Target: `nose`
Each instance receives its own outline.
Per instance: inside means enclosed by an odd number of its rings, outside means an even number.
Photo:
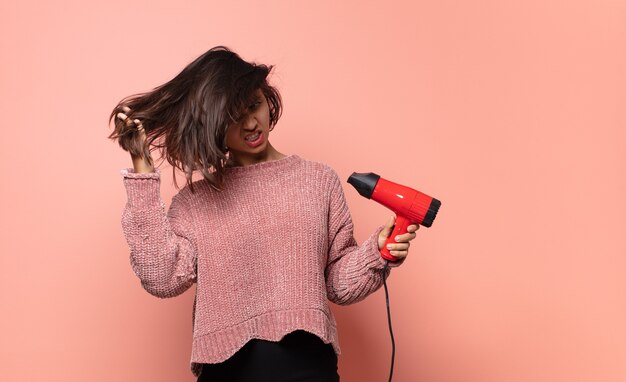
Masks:
[[[242,128],[247,131],[253,131],[257,128],[257,123],[256,119],[253,114],[247,114],[243,119],[242,124]]]

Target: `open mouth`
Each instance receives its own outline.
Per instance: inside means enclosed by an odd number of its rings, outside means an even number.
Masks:
[[[246,136],[244,139],[249,142],[255,141],[259,138],[261,133],[259,132],[257,132],[251,135]]]
[[[264,137],[262,132],[261,131],[257,131],[257,132],[251,134],[244,137],[245,144],[252,148],[254,148],[262,144],[263,142]]]

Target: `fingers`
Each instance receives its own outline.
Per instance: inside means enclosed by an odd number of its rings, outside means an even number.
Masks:
[[[407,256],[410,245],[410,241],[416,238],[416,231],[421,227],[418,225],[411,225],[407,227],[407,233],[401,235],[397,235],[395,238],[396,243],[392,244],[393,243],[387,244],[387,248],[390,252],[391,255],[397,258],[403,258]]]
[[[144,128],[140,120],[139,119],[135,119],[134,121],[133,119],[134,124],[136,125],[138,130],[141,131],[145,130],[144,129]]]
[[[398,243],[406,243],[416,238],[416,231],[421,227],[416,224],[412,224],[407,227],[407,233],[400,235],[395,236],[394,240]],[[395,220],[395,216],[392,216],[387,222],[384,227],[380,234],[381,237],[385,238],[389,237],[393,230]]]
[[[387,244],[386,248],[388,249],[390,254],[395,257],[398,258],[403,258],[407,256],[410,245],[410,244],[411,243],[407,242],[405,243]]]
[[[126,123],[127,126],[129,126],[133,123],[132,122],[128,117],[126,114],[119,112],[121,113],[117,113],[116,117],[122,121]]]
[[[385,246],[389,251],[391,255],[397,258],[403,258],[407,256],[410,245],[410,241],[416,238],[416,231],[421,227],[415,223],[407,227],[407,233],[395,236],[394,239],[395,243],[390,243]],[[379,236],[379,248],[382,248],[387,239],[392,233],[395,221],[395,216],[391,216],[385,225]]]
[[[395,236],[395,241],[399,243],[404,242],[408,242],[411,240],[415,239],[416,235],[416,231],[418,230],[420,226],[418,225],[411,225],[407,227],[407,233],[400,235]]]
[[[417,231],[420,227],[420,225],[413,224],[413,225],[408,226],[407,229],[408,232],[413,232]]]
[[[395,241],[399,243],[404,242],[408,242],[416,238],[416,233],[412,232],[414,233],[409,232],[401,235],[397,235],[395,238]]]
[[[403,258],[407,256],[408,254],[408,246],[409,242],[404,244],[391,244],[387,245],[387,249],[388,249],[390,254],[393,256],[397,258]],[[403,249],[401,248],[396,248],[396,246],[405,246],[407,247]]]
[[[405,243],[387,244],[387,249],[391,251],[405,251],[409,249],[410,245],[409,241]]]
[[[138,129],[136,130],[141,131],[145,130],[140,120],[138,119],[131,120],[126,114],[120,112],[115,116],[126,124],[126,126],[130,127],[134,125]],[[131,110],[127,106],[123,106],[122,109],[127,113]]]

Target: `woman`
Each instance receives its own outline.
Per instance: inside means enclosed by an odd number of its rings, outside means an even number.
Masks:
[[[360,246],[353,237],[353,227],[339,178],[330,166],[279,152],[268,139],[281,114],[282,103],[278,91],[268,83],[267,76],[273,67],[248,63],[226,47],[217,46],[196,59],[172,80],[147,93],[131,96],[121,101],[109,116],[115,120],[115,130],[110,136],[132,155],[133,167],[121,170],[128,197],[122,218],[123,232],[129,245],[132,268],[148,292],[161,298],[178,296],[197,282],[193,314],[192,371],[199,381],[339,381],[336,356],[339,352],[336,323],[328,303],[350,304],[361,300],[379,288],[389,271],[379,252],[391,230],[394,219],[381,226]],[[160,170],[155,168],[150,152],[157,147],[172,166],[185,174],[188,183],[173,197],[168,212],[160,196]],[[413,225],[389,249],[399,260],[387,265],[393,267],[402,264],[418,226]],[[193,172],[200,172],[204,179],[192,181]]]

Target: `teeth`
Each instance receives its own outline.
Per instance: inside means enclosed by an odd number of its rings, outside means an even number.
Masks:
[[[253,141],[257,139],[258,139],[258,138],[260,134],[261,133],[257,133],[254,135],[245,137],[245,140],[248,141]]]

